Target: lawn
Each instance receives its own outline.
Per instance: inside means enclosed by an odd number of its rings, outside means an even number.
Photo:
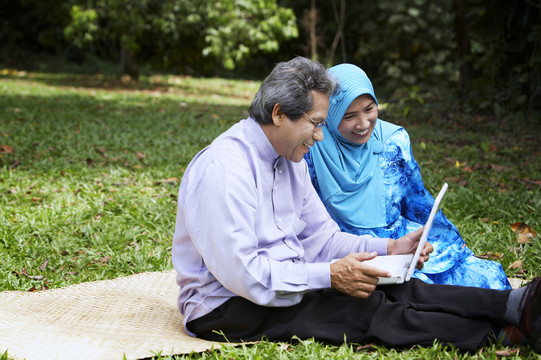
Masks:
[[[139,82],[123,81],[104,75],[30,73],[4,69],[0,79],[0,290],[32,291],[51,289],[94,280],[109,279],[141,272],[171,269],[171,244],[174,227],[178,186],[189,160],[216,136],[247,115],[247,109],[258,86],[258,82],[166,76],[144,77]],[[390,105],[380,116],[405,125],[412,139],[414,153],[421,167],[426,187],[435,194],[445,180],[451,185],[444,202],[444,212],[458,227],[470,248],[479,256],[500,261],[509,276],[528,280],[541,273],[541,246],[536,231],[541,231],[541,147],[539,122],[524,120],[519,114],[490,117],[466,114],[440,107],[408,112],[405,118],[398,116]],[[289,344],[264,342],[260,344],[180,357],[214,359],[279,357],[284,359],[319,358],[461,358],[469,356],[436,344],[431,348],[415,348],[398,352],[384,348],[347,345],[334,347],[311,341],[293,342]],[[490,346],[472,356],[490,360],[503,355],[519,358],[536,357],[527,351]]]

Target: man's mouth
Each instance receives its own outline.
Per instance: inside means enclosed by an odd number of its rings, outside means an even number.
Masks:
[[[306,144],[308,143],[303,142],[303,146],[304,146],[309,150],[312,145]]]

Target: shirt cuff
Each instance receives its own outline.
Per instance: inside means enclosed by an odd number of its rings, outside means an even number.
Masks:
[[[389,239],[390,238],[383,238],[369,237],[366,241],[366,251],[371,252],[376,251],[378,256],[385,255],[387,255],[387,247]]]
[[[327,261],[322,263],[309,263],[305,264],[308,268],[308,288],[313,290],[331,288],[330,269],[330,265]]]

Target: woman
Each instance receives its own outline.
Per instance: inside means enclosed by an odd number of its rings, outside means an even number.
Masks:
[[[323,127],[324,139],[314,145],[306,156],[313,184],[330,214],[344,231],[356,234],[370,234],[377,237],[398,238],[422,226],[428,218],[434,199],[424,186],[419,167],[413,156],[408,134],[404,128],[378,119],[378,105],[371,82],[363,70],[352,64],[340,64],[329,69],[339,83],[339,89],[330,99],[327,127]],[[476,258],[473,253],[465,244],[456,227],[439,210],[428,239],[435,249],[421,271],[417,271],[413,276],[428,283],[449,284],[497,289],[511,289],[510,284],[500,263]]]

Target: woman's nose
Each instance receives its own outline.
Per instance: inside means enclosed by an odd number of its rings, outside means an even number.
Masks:
[[[356,123],[356,127],[362,130],[364,130],[371,126],[370,125],[371,123],[369,118],[367,117],[369,116],[359,116],[359,117]]]

